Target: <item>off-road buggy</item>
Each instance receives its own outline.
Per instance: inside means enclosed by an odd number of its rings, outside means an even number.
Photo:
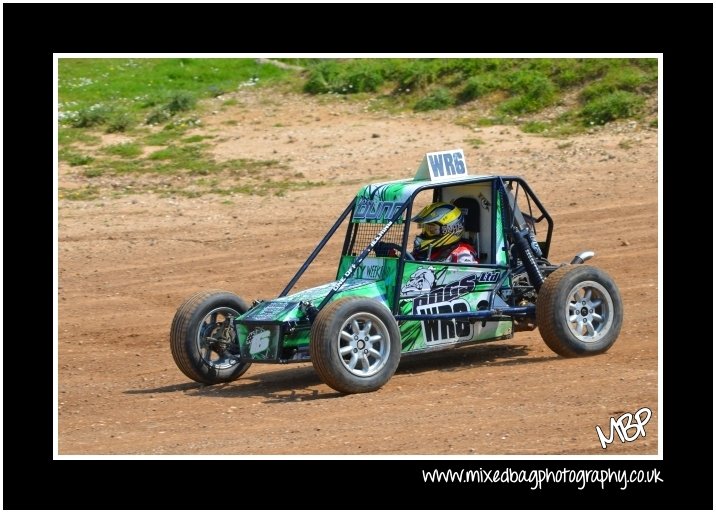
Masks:
[[[395,372],[402,355],[447,349],[466,344],[513,338],[514,332],[537,329],[546,343],[555,353],[567,357],[594,355],[608,350],[618,337],[624,315],[620,293],[609,274],[583,263],[595,254],[588,250],[577,255],[569,264],[553,265],[548,260],[553,230],[552,218],[524,179],[518,176],[469,175],[462,150],[449,150],[426,154],[412,179],[364,185],[339,218],[276,299],[254,301],[252,306],[230,291],[203,291],[190,296],[178,309],[171,325],[170,346],[175,362],[185,375],[198,382],[210,384],[234,381],[254,363],[286,363],[311,361],[320,378],[333,389],[346,393],[372,392],[385,384]],[[464,238],[478,250],[479,265],[414,260],[410,251],[415,223],[408,222],[421,205],[437,201],[453,203],[464,211]],[[335,281],[295,293],[290,293],[299,279],[342,225],[346,230]]]

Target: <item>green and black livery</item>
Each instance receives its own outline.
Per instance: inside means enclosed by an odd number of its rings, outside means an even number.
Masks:
[[[614,341],[621,325],[621,299],[614,283],[600,271],[582,282],[554,285],[549,278],[555,271],[580,265],[594,254],[586,251],[564,266],[553,266],[548,260],[554,221],[524,179],[518,176],[470,175],[458,172],[462,151],[427,154],[414,179],[364,185],[277,298],[244,306],[242,301],[216,315],[213,303],[186,302],[178,311],[172,329],[172,350],[179,367],[194,379],[210,383],[234,380],[252,363],[282,363],[312,361],[323,381],[341,392],[365,392],[381,387],[395,371],[400,355],[432,351],[467,344],[512,338],[515,332],[538,327],[550,347],[562,355],[571,356],[605,351]],[[415,197],[427,193],[433,200],[458,204],[466,217],[466,238],[479,250],[479,264],[471,264],[413,260],[410,249],[410,225]],[[293,287],[341,226],[347,227],[334,282],[291,294]],[[543,306],[544,328],[540,323],[540,289],[545,285],[552,304]],[[242,368],[236,374],[211,372],[212,363],[216,368]],[[601,314],[580,308],[580,296],[591,303]],[[445,154],[445,160],[438,162],[429,156]],[[197,318],[204,309],[207,314],[201,321]]]

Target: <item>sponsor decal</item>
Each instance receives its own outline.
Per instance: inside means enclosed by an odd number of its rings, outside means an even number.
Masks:
[[[283,314],[294,307],[297,303],[293,302],[284,302],[275,301],[271,302],[266,302],[261,306],[257,308],[257,311],[253,312],[246,317],[246,319],[253,320],[274,320],[279,318]]]
[[[360,198],[357,203],[353,215],[353,222],[367,222],[369,221],[378,222],[391,219],[403,208],[404,203],[397,201],[383,201],[372,198]]]
[[[431,266],[426,268],[420,268],[411,275],[408,281],[401,289],[401,294],[406,295],[413,295],[431,291],[435,281],[434,267]]]
[[[500,271],[486,271],[476,275],[476,281],[479,283],[497,283],[500,277]]]
[[[252,356],[268,349],[271,335],[270,331],[262,328],[256,328],[248,334],[246,342],[249,346],[249,352]]]
[[[358,279],[380,280],[383,279],[384,265],[384,260],[379,258],[366,258],[358,267],[355,272],[354,277]]]
[[[473,290],[476,284],[475,275],[470,275],[450,284],[432,289],[429,293],[415,298],[413,302],[413,312],[417,315],[424,315],[447,314],[470,311],[469,304],[459,297]],[[470,340],[473,335],[473,326],[468,320],[446,319],[431,319],[421,321],[425,343],[429,346],[439,344],[458,342],[462,340]]]
[[[489,210],[490,205],[491,205],[489,201],[486,199],[482,192],[480,192],[478,196],[478,198],[483,209]]]
[[[468,302],[459,297],[473,291],[477,282],[477,275],[473,274],[466,276],[459,280],[445,285],[436,285],[437,279],[434,266],[420,268],[411,275],[408,281],[401,289],[401,293],[408,296],[418,294],[413,301],[413,315],[424,315],[447,314],[459,312],[468,312],[470,308]],[[430,319],[420,321],[425,342],[428,346],[440,344],[452,343],[472,338],[474,330],[472,325],[468,320],[442,319]],[[441,277],[445,270],[438,271]]]
[[[438,283],[440,276],[436,277],[435,268],[431,267],[421,267],[412,273],[406,284],[401,289],[401,296],[414,296],[412,314],[417,315],[427,315],[450,314],[467,312],[471,310],[468,302],[461,297],[473,291],[478,283],[497,283],[501,275],[500,271],[486,271],[467,275],[458,280],[444,285]],[[451,343],[471,340],[475,334],[473,324],[466,319],[428,319],[420,321],[426,346]],[[438,271],[441,277],[446,269]]]

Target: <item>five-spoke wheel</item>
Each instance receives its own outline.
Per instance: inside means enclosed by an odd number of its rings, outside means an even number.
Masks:
[[[556,270],[547,277],[538,294],[536,305],[537,324],[542,337],[551,349],[562,356],[582,356],[601,353],[609,349],[617,339],[622,325],[623,309],[620,293],[612,278],[602,270],[586,265],[566,265]]]

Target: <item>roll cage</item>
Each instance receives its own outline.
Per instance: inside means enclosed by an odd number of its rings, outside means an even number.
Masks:
[[[279,295],[283,297],[287,295],[343,223],[350,217],[350,222],[346,231],[341,255],[355,257],[351,265],[342,276],[338,276],[338,282],[315,310],[314,315],[327,304],[343,284],[369,255],[381,256],[381,243],[399,246],[400,254],[397,258],[397,276],[401,276],[407,259],[410,222],[405,221],[412,218],[414,200],[419,193],[432,189],[432,201],[450,201],[470,194],[470,189],[481,188],[481,198],[474,196],[488,206],[489,215],[482,221],[482,227],[487,227],[487,232],[479,235],[487,251],[480,254],[487,256],[478,266],[482,268],[492,268],[506,272],[517,267],[519,263],[509,255],[512,242],[512,227],[529,230],[539,239],[542,232],[537,232],[539,224],[546,221],[545,237],[538,241],[542,256],[546,260],[549,254],[553,230],[553,221],[546,209],[524,179],[516,176],[481,176],[446,182],[421,181],[417,183],[403,182],[412,189],[407,200],[398,205],[386,205],[381,214],[390,214],[385,223],[360,221],[355,218],[359,197],[353,199]],[[395,287],[393,306],[398,303],[399,287]],[[444,265],[470,265],[445,263]],[[483,191],[489,191],[489,199]]]

